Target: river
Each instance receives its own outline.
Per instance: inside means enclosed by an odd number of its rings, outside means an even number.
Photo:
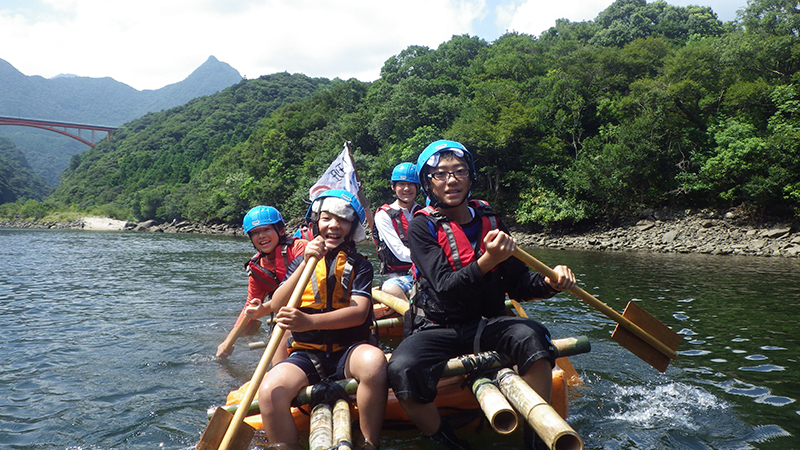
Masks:
[[[214,353],[238,314],[247,288],[242,264],[253,251],[247,239],[213,236],[71,230],[0,229],[0,449],[193,449],[207,423],[206,409],[224,402],[226,393],[250,378],[261,353],[247,350],[242,340],[229,360],[216,360]],[[524,305],[530,315],[543,322],[556,337],[588,335],[592,342],[592,352],[571,358],[585,385],[573,389],[568,421],[583,439],[586,449],[800,449],[800,382],[798,332],[800,300],[800,263],[797,259],[629,253],[607,253],[530,249],[533,255],[549,265],[568,263],[578,275],[580,286],[620,312],[631,299],[682,335],[679,356],[662,375],[610,339],[614,322],[570,295]],[[420,440],[414,430],[388,430],[382,441],[382,449],[436,448]],[[519,448],[520,436],[499,439],[485,428],[469,438],[475,448]],[[367,244],[361,249],[374,261],[374,249]]]

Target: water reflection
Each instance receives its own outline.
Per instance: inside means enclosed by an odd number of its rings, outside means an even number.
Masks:
[[[240,264],[251,255],[247,240],[197,236],[33,230],[0,230],[0,340],[7,344],[0,347],[0,418],[0,442],[9,448],[192,449],[206,423],[205,409],[224,401],[225,395],[250,377],[261,354],[238,347],[231,359],[219,362],[212,355],[240,310],[247,284]],[[543,321],[556,337],[588,335],[592,342],[592,353],[571,358],[584,380],[584,386],[573,390],[569,422],[583,438],[587,449],[790,449],[800,434],[797,401],[800,396],[800,375],[796,320],[800,306],[799,261],[773,259],[677,255],[592,253],[533,249],[532,253],[547,264],[568,263],[579,276],[581,286],[619,312],[632,299],[682,336],[678,358],[662,375],[609,339],[616,323],[568,294],[523,305],[531,316]],[[412,448],[432,449],[412,431],[388,431],[382,447],[388,450]],[[475,448],[500,449],[519,446],[519,436],[505,439],[485,432],[474,435]],[[366,244],[360,250],[374,262],[374,248]]]
[[[800,421],[788,418],[800,413],[790,406],[800,397],[796,324],[797,311],[800,306],[800,285],[795,281],[800,269],[799,261],[709,257],[694,255],[604,254],[602,266],[592,262],[581,252],[557,252],[539,251],[541,260],[570,264],[584,284],[593,286],[591,293],[620,312],[628,300],[635,299],[642,307],[683,336],[678,352],[680,358],[672,363],[666,374],[677,382],[696,387],[708,385],[706,393],[716,399],[715,407],[690,411],[696,416],[707,416],[711,423],[728,420],[717,408],[724,404],[738,415],[751,420],[750,425],[739,424],[748,432],[737,438],[701,439],[713,448],[752,448],[748,443],[756,443],[758,448],[785,448],[786,441],[769,441],[774,436],[800,436]],[[684,405],[673,396],[681,387],[650,387],[655,380],[646,373],[637,374],[642,381],[626,381],[613,375],[633,364],[624,359],[609,367],[597,363],[596,358],[576,359],[574,364],[605,379],[618,382],[609,392],[623,392],[632,406],[637,395],[642,396],[641,407],[634,411],[616,411],[614,418],[642,419],[638,425],[647,426],[648,404],[658,404],[666,411],[681,411]],[[645,448],[637,438],[612,438],[613,444],[605,448]],[[668,445],[671,448],[706,448],[684,437],[681,446]],[[687,390],[680,393],[699,405],[704,404],[702,396]],[[599,346],[596,340],[608,338],[593,333],[593,353]],[[665,443],[672,438],[662,437]]]

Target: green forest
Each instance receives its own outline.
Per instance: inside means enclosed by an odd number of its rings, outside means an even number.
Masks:
[[[0,137],[0,205],[23,199],[39,199],[45,197],[50,190],[45,180],[33,173],[26,158],[10,140]]]
[[[462,142],[475,157],[479,178],[472,195],[487,200],[512,223],[532,228],[557,228],[616,222],[653,208],[743,208],[755,217],[800,217],[800,13],[794,0],[751,0],[735,22],[722,23],[709,7],[676,7],[662,1],[618,0],[589,22],[559,21],[539,37],[510,32],[490,43],[476,36],[455,36],[435,49],[413,45],[385,61],[377,81],[313,79],[302,75],[276,74],[241,82],[217,94],[125,124],[109,141],[73,158],[57,189],[35,209],[43,214],[51,209],[70,208],[131,220],[143,219],[238,222],[251,205],[275,205],[290,219],[305,214],[308,189],[341,150],[344,142],[350,140],[362,187],[373,208],[390,200],[389,175],[395,164],[413,160],[428,143],[441,137]],[[0,206],[0,215],[18,215],[24,200]]]

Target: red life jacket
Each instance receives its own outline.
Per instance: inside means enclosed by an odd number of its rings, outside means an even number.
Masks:
[[[312,228],[307,224],[302,224],[296,231],[293,236],[295,238],[304,239],[310,241],[315,238]]]
[[[430,205],[420,210],[415,214],[425,214],[434,225],[437,241],[445,253],[454,271],[459,270],[480,257],[485,251],[484,239],[490,230],[498,228],[497,216],[486,201],[471,199],[468,205],[474,209],[476,215],[482,220],[482,235],[474,247],[470,243],[460,224],[452,222]]]
[[[412,267],[412,263],[399,260],[380,236],[376,226],[372,233],[374,244],[375,242],[377,255],[380,261],[380,274],[399,272],[406,272]],[[391,208],[389,204],[384,204],[377,210],[386,212],[390,218],[397,234],[403,244],[408,248],[408,221],[402,211],[397,209]],[[411,211],[412,215],[422,208],[415,203]]]
[[[288,250],[292,247],[295,240],[294,238],[288,238],[285,244],[280,245],[275,249],[276,255],[280,255],[280,257],[276,257],[274,262],[275,270],[274,272],[265,268],[258,263],[265,255],[260,251],[245,263],[245,268],[249,276],[262,285],[265,290],[270,294],[275,291],[280,282],[284,280],[288,266],[294,258],[289,259]]]

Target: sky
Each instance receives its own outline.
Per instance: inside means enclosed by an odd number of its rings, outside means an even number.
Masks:
[[[62,73],[96,78],[109,77],[139,90],[157,89],[184,79],[211,56],[230,65],[248,79],[278,72],[302,73],[307,76],[375,81],[386,59],[413,45],[425,46],[434,49],[454,35],[470,34],[491,42],[509,30],[538,36],[562,18],[575,22],[591,21],[614,0],[134,0],[0,0],[0,57],[26,75],[38,75],[49,79]],[[745,7],[748,0],[665,0],[675,6],[710,6],[722,21],[736,19],[736,11]]]

